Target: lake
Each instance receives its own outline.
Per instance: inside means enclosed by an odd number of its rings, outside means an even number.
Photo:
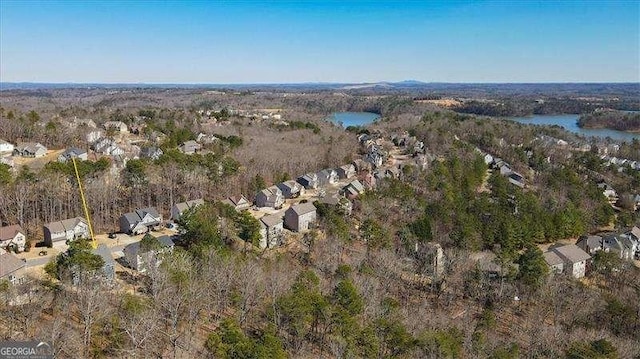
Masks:
[[[535,115],[527,117],[508,118],[508,119],[522,124],[539,125],[557,125],[562,127],[566,130],[586,137],[597,137],[602,138],[609,137],[615,140],[630,142],[635,138],[640,140],[640,134],[636,133],[632,133],[607,129],[588,129],[578,127],[577,122],[579,118],[579,115],[573,114],[567,114],[563,115]]]
[[[328,120],[337,124],[341,124],[345,128],[349,126],[364,126],[372,123],[376,120],[380,118],[380,115],[374,113],[366,112],[336,112],[329,116]]]

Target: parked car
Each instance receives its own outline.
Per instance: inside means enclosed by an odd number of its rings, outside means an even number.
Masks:
[[[108,238],[113,239],[117,238],[117,234],[113,232],[112,232],[108,234]]]
[[[43,251],[45,250],[41,251],[37,254],[40,256],[45,256],[47,255],[47,251]]]

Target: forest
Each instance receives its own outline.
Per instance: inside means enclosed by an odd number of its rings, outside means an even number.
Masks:
[[[285,98],[274,94],[210,95],[182,88],[167,98],[152,90],[107,96],[88,89],[82,105],[52,89],[49,98],[1,95],[0,138],[40,141],[54,148],[82,144],[87,128],[67,130],[66,123],[80,115],[102,121],[118,119],[166,135],[157,144],[164,152],[158,159],[133,159],[119,167],[115,160],[104,158],[80,162],[80,173],[97,230],[113,230],[117,216],[139,206],[154,205],[166,213],[173,202],[202,197],[210,203],[187,213],[179,222],[184,231],[174,252],[163,256],[161,265],[144,273],[118,272],[117,286],[96,279],[95,273],[102,264],[87,242],[79,241],[45,267],[47,274],[18,287],[3,282],[0,292],[8,304],[0,309],[0,334],[3,339],[38,338],[52,342],[57,357],[66,358],[505,358],[640,358],[640,269],[610,253],[599,252],[593,259],[589,277],[582,281],[549,272],[540,248],[604,229],[621,229],[640,224],[640,214],[627,209],[614,210],[596,185],[604,179],[624,195],[640,189],[640,171],[621,171],[605,166],[596,152],[547,145],[539,140],[541,134],[572,142],[576,137],[558,128],[534,127],[433,108],[393,94],[381,98],[291,94]],[[364,154],[356,136],[363,131],[385,135],[407,132],[423,142],[434,159],[421,166],[405,165],[398,179],[381,179],[376,188],[353,200],[353,213],[318,203],[318,226],[282,248],[260,251],[255,245],[259,224],[254,218],[219,202],[228,196],[242,194],[251,199],[258,189],[307,172],[351,162]],[[45,222],[82,214],[71,165],[52,162],[40,168],[0,166],[0,222],[21,224],[36,238]],[[280,108],[289,126],[254,120],[225,112],[226,125],[209,126],[201,111],[241,108]],[[381,113],[384,119],[366,128],[342,129],[323,120],[333,109],[365,109]],[[488,166],[478,150],[501,157],[527,178],[527,188],[515,187]],[[180,142],[195,138],[199,132],[212,133],[221,140],[205,146],[205,153],[186,155],[174,149]],[[470,258],[478,254],[492,255],[497,275]],[[441,271],[434,268],[433,248],[441,247],[445,258]],[[157,246],[151,235],[144,238],[144,246]],[[628,144],[620,150],[633,151],[639,144]]]
[[[597,111],[581,116],[578,121],[578,126],[588,128],[607,128],[621,131],[640,132],[640,113],[633,113],[617,111]]]

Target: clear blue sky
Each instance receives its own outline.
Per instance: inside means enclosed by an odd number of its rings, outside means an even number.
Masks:
[[[241,83],[350,82],[396,81],[414,79],[429,82],[640,82],[640,1],[535,1],[514,0],[492,1],[334,1],[330,2],[292,1],[109,1],[58,1],[0,0],[0,81],[11,82]]]

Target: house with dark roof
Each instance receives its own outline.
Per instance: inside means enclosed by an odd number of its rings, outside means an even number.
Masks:
[[[173,239],[169,236],[154,237],[148,234],[141,241],[130,244],[124,247],[123,251],[125,259],[129,267],[142,273],[146,272],[151,264],[157,267],[161,264],[163,254],[172,252],[174,248],[174,244]]]
[[[305,189],[316,189],[318,186],[318,177],[316,173],[309,173],[297,178],[297,182],[302,185]]]
[[[282,191],[276,186],[272,186],[258,192],[255,199],[256,206],[261,207],[269,207],[277,209],[281,208],[284,203],[284,197]]]
[[[338,177],[341,179],[349,179],[355,176],[356,174],[356,170],[354,165],[352,164],[346,164],[335,169]]]
[[[178,220],[186,211],[195,209],[196,207],[205,203],[203,199],[197,199],[184,202],[174,204],[171,209],[171,219]]]
[[[261,236],[259,245],[261,249],[269,248],[273,248],[281,244],[283,236],[284,229],[282,216],[278,214],[274,214],[270,215],[266,215],[260,218],[261,229],[260,230],[260,236]]]
[[[120,217],[119,224],[121,232],[135,235],[144,233],[161,224],[162,220],[162,217],[154,207],[147,207],[149,208],[138,209],[133,212],[126,213]]]
[[[7,280],[13,284],[19,283],[22,279],[24,274],[24,270],[26,266],[25,262],[14,255],[8,252],[0,251],[0,279]]]
[[[554,254],[546,254],[544,257],[548,264],[552,269],[557,271],[559,264],[556,256],[562,260],[562,271],[573,276],[575,278],[581,278],[585,276],[587,263],[591,258],[591,256],[579,247],[573,244],[552,248],[548,251]]]
[[[298,232],[305,231],[309,229],[311,223],[316,222],[316,207],[311,203],[302,203],[292,206],[285,211],[284,224],[287,228],[293,231]]]
[[[297,198],[304,193],[304,187],[295,181],[289,180],[276,185],[281,191],[285,199]]]
[[[0,227],[0,248],[6,248],[9,246],[13,247],[14,246],[20,251],[24,250],[26,242],[26,233],[19,224],[16,224],[8,226]]]
[[[64,163],[74,158],[85,161],[88,159],[88,154],[86,150],[84,150],[74,147],[72,147],[67,149],[62,153],[58,156],[58,162]]]
[[[233,207],[237,211],[242,211],[246,210],[250,208],[252,204],[242,195],[238,195],[240,196],[231,196],[222,201],[222,203],[224,203]]]
[[[85,219],[81,217],[76,217],[74,218],[66,219],[61,221],[57,221],[49,223],[43,226],[44,238],[44,243],[50,247],[56,245],[66,244],[67,241],[72,241],[81,238],[89,238],[90,236],[88,225]]]

